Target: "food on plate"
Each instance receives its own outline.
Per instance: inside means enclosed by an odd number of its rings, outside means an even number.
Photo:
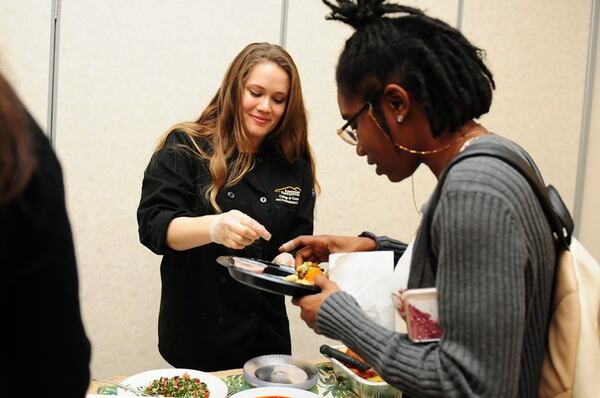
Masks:
[[[184,373],[182,376],[166,377],[161,377],[152,381],[144,390],[143,393],[153,396],[180,397],[203,398],[208,398],[210,393],[205,382],[201,382],[198,378],[192,378],[188,373]]]
[[[369,381],[376,382],[382,382],[383,380],[381,376],[372,368],[370,368],[365,371],[361,371],[356,368],[346,365],[349,369],[360,377]],[[360,361],[361,363],[365,361],[357,354],[347,347],[346,352],[347,355]]]
[[[324,272],[320,265],[314,262],[307,261],[295,267],[295,273],[287,276],[283,277],[283,279],[289,282],[293,282],[302,284],[307,285],[314,285],[314,282],[317,275],[322,275]]]

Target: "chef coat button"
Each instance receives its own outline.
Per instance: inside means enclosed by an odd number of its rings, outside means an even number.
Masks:
[[[264,204],[265,203],[267,202],[267,198],[263,196],[261,197],[260,197],[259,201]]]
[[[218,324],[222,325],[225,321],[226,320],[222,317],[219,317],[217,321],[218,323]]]
[[[228,193],[227,191],[227,196],[232,199],[235,198],[235,194],[231,191],[229,191]]]
[[[223,284],[226,283],[227,279],[226,281],[226,278],[223,276],[219,278],[219,282]]]
[[[255,312],[251,312],[250,315],[250,316],[252,319],[256,319],[257,318],[257,314]]]

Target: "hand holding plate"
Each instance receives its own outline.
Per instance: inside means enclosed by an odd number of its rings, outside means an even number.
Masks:
[[[292,304],[299,306],[301,310],[300,316],[302,320],[304,320],[307,325],[317,333],[321,334],[316,324],[316,319],[318,311],[325,300],[332,294],[341,290],[335,282],[331,281],[326,277],[318,274],[315,279],[315,285],[321,289],[321,293],[298,297],[294,297],[292,300]]]

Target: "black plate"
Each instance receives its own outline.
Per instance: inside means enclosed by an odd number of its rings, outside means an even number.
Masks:
[[[234,266],[233,256],[221,256],[216,259],[218,263],[228,268],[229,274],[236,280],[251,287],[276,294],[293,296],[297,297],[321,292],[320,288],[316,286],[297,284],[299,283],[285,281],[282,276],[268,274],[266,273],[259,273]],[[269,263],[262,260],[259,261],[262,263]],[[247,259],[249,260],[258,261],[254,259]]]

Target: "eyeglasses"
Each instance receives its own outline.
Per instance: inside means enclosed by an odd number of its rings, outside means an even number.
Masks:
[[[357,113],[350,117],[344,126],[337,130],[337,134],[347,143],[354,146],[358,144],[357,129],[356,121],[364,111],[368,109],[368,114],[381,133],[398,149],[412,154],[423,155],[432,155],[446,150],[469,137],[476,134],[488,131],[478,126],[480,128],[472,128],[466,132],[458,131],[459,138],[458,139],[438,148],[427,150],[418,150],[409,148],[397,143],[394,138],[388,130],[383,128],[373,113],[373,108],[370,102],[366,102]]]
[[[356,122],[362,113],[370,107],[370,102],[366,102],[354,115],[350,117],[344,125],[339,129],[337,131],[338,136],[347,143],[351,145],[357,145],[358,141],[357,134],[357,127]]]

